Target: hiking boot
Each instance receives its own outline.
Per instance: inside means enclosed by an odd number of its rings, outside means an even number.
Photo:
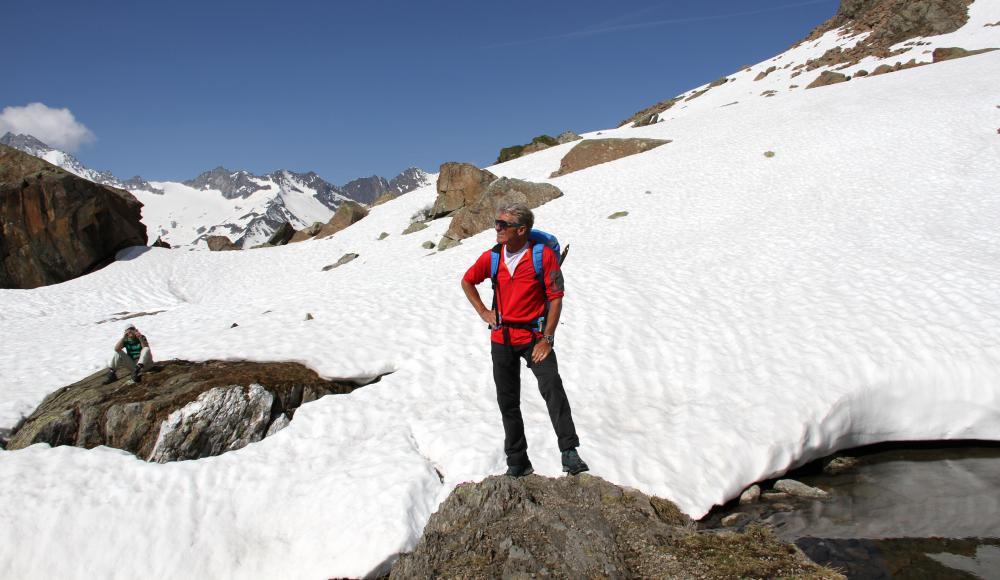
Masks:
[[[590,469],[584,461],[580,458],[575,448],[562,452],[562,469],[571,475],[575,475]]]
[[[505,476],[516,478],[522,477],[533,474],[534,472],[532,465],[529,463],[525,465],[516,465],[508,466]]]
[[[114,370],[109,370],[103,382],[104,385],[108,385],[116,380],[116,375]]]
[[[142,364],[138,364],[132,372],[131,377],[133,381],[137,383],[141,381],[140,373],[141,373],[143,366]]]

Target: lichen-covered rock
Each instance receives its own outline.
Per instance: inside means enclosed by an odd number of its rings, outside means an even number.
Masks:
[[[671,142],[670,140],[640,138],[618,139],[609,138],[607,139],[593,139],[583,140],[571,149],[561,160],[559,170],[552,173],[550,177],[557,177],[600,164],[648,151]]]
[[[449,162],[441,165],[437,185],[438,194],[430,213],[430,219],[436,219],[472,204],[479,199],[485,190],[497,177],[489,171],[480,169],[473,165],[466,163]]]
[[[72,174],[42,160],[5,145],[0,145],[0,267],[0,288],[32,288],[63,282],[80,276],[110,263],[118,251],[131,246],[145,246],[147,242],[146,226],[140,222],[142,205],[129,192],[97,184]]]
[[[551,184],[537,183],[511,178],[501,178],[492,182],[473,203],[456,212],[444,237],[452,242],[464,239],[493,227],[498,208],[504,205],[515,203],[522,203],[533,209],[563,195],[559,188]],[[443,239],[438,248],[447,245]]]
[[[745,533],[699,533],[673,503],[614,485],[599,478],[584,474],[576,477],[546,478],[534,475],[517,479],[500,476],[458,486],[430,518],[414,551],[400,556],[390,573],[390,578],[679,578],[791,577],[838,578],[837,574],[813,564],[792,546],[781,544],[767,529],[752,527]]]
[[[314,372],[297,363],[270,363],[210,361],[197,363],[173,360],[157,364],[137,384],[126,378],[104,385],[104,370],[49,395],[10,437],[7,449],[20,449],[36,443],[77,446],[87,448],[104,445],[129,451],[144,459],[163,461],[197,458],[224,452],[263,438],[280,417],[293,418],[296,409],[302,404],[332,393],[349,393],[360,386],[356,383],[324,380]]]

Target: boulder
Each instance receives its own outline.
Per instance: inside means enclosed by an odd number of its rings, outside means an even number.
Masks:
[[[415,222],[410,224],[407,228],[403,230],[402,235],[406,235],[420,231],[425,229],[428,227],[426,223],[420,222]]]
[[[583,140],[571,149],[563,158],[560,163],[560,168],[549,176],[554,178],[596,165],[647,151],[671,142],[670,140],[639,138],[618,139],[608,138],[606,139],[593,139]]]
[[[214,251],[227,251],[240,250],[239,246],[235,245],[227,236],[217,235],[213,235],[205,238],[209,250]]]
[[[813,487],[807,485],[798,481],[789,479],[783,479],[777,481],[774,485],[774,489],[780,492],[786,493],[793,496],[814,499],[821,499],[829,497],[829,493],[823,490]]]
[[[368,215],[368,209],[356,202],[350,201],[343,201],[334,214],[328,222],[320,228],[320,231],[316,234],[315,238],[323,238],[331,236],[340,231],[359,221]]]
[[[550,184],[530,182],[511,178],[499,178],[489,185],[473,203],[457,211],[451,221],[445,237],[453,242],[464,239],[493,227],[498,208],[511,203],[524,203],[530,208],[534,208],[563,195],[560,189]],[[443,239],[438,249],[446,245]]]
[[[144,459],[160,462],[206,457],[242,447],[263,437],[279,417],[291,419],[299,405],[330,394],[351,392],[361,385],[347,381],[327,381],[298,363],[225,362],[221,361],[193,362],[173,360],[155,364],[136,384],[126,377],[104,385],[105,369],[59,390],[45,398],[41,404],[11,436],[7,449],[20,449],[36,443],[47,443],[52,446],[67,445],[89,448],[104,445],[128,451]]]
[[[172,249],[171,245],[163,240],[162,241],[162,237],[158,237],[151,247],[158,247],[166,249]]]
[[[447,162],[441,165],[437,185],[438,194],[430,213],[430,219],[437,219],[473,203],[481,196],[483,192],[497,177],[489,171],[480,169],[468,163]]]
[[[760,486],[755,484],[746,489],[741,495],[739,499],[740,505],[743,505],[755,503],[760,498],[761,492]]]
[[[277,230],[270,236],[266,243],[271,246],[278,246],[287,244],[295,233],[294,229],[289,222],[286,221],[279,226]]]
[[[320,232],[324,224],[321,222],[314,222],[313,224],[295,232],[290,239],[288,243],[294,243],[313,238]]]
[[[848,81],[849,77],[841,73],[830,71],[823,71],[816,79],[806,86],[807,89],[835,84]]]
[[[530,143],[522,145],[515,145],[501,149],[500,153],[497,159],[496,163],[502,163],[514,159],[561,144],[563,144],[582,139],[580,136],[571,131],[565,131],[555,138],[545,134],[534,137]]]
[[[799,577],[810,573],[817,578],[837,578],[835,574],[809,561],[797,550],[778,541],[766,527],[751,527],[744,533],[697,532],[688,518],[671,502],[612,484],[596,477],[585,474],[574,477],[546,478],[535,475],[519,478],[494,476],[477,483],[465,483],[458,486],[430,518],[414,551],[401,555],[390,572],[390,578],[626,578]]]
[[[142,204],[127,191],[93,183],[16,149],[0,144],[0,276],[0,288],[28,289],[67,281],[95,270],[113,261],[118,251],[131,246],[145,246],[147,242],[146,226],[140,221]]]

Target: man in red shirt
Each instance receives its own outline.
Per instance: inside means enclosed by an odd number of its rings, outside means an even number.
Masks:
[[[554,336],[559,320],[564,292],[558,257],[551,248],[545,247],[542,256],[544,289],[536,276],[532,259],[531,241],[527,238],[535,220],[531,210],[523,204],[515,204],[501,209],[495,224],[498,247],[483,253],[462,279],[462,290],[480,316],[490,327],[494,380],[505,433],[504,448],[508,464],[507,476],[520,477],[534,473],[527,452],[527,444],[520,407],[520,359],[524,358],[536,377],[541,394],[546,403],[562,455],[563,472],[574,474],[589,470],[576,451],[579,444],[569,404],[558,370],[556,354],[553,349]],[[496,278],[496,309],[485,307],[475,286],[491,277],[491,255],[495,251],[501,252]],[[544,317],[544,327],[539,331],[539,317]]]

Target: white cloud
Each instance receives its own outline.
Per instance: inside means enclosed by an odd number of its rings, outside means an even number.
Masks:
[[[15,134],[29,134],[52,147],[74,152],[80,146],[94,141],[96,137],[90,129],[76,120],[72,112],[68,108],[55,109],[38,102],[21,107],[7,106],[0,114],[0,136],[8,131]]]

